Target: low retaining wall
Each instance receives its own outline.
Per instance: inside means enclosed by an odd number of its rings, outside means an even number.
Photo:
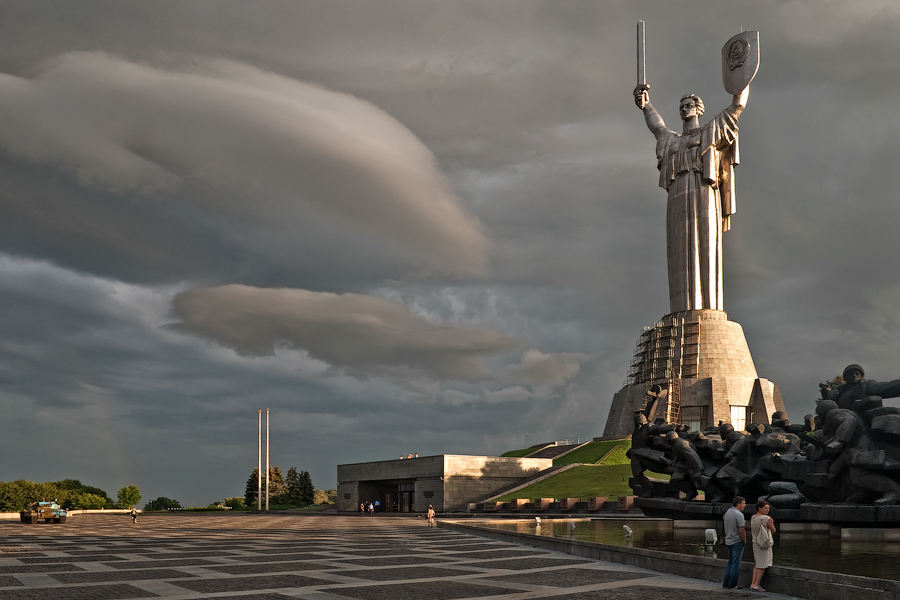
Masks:
[[[437,526],[455,529],[476,535],[569,554],[581,557],[612,562],[671,574],[717,582],[722,580],[727,560],[721,559],[686,555],[629,547],[624,547],[572,539],[538,536],[483,527],[470,523],[460,523],[440,520]],[[896,581],[785,567],[774,566],[768,568],[762,582],[767,591],[775,592],[813,600],[900,600],[900,582]],[[741,562],[740,584],[747,588],[751,582],[753,562]]]

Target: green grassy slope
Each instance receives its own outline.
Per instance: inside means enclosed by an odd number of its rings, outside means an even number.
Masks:
[[[614,464],[612,465],[585,465],[573,468],[501,497],[498,501],[507,502],[516,498],[552,498],[606,496],[612,499],[621,496],[634,495],[628,484],[628,479],[631,475],[630,464]],[[647,473],[649,477],[668,480],[668,475]]]
[[[630,461],[624,457],[624,453],[630,446],[630,440],[607,440],[609,441],[591,442],[566,455],[554,460],[554,466],[563,466],[574,463],[595,464],[606,456],[611,450],[617,449],[603,464],[626,464]],[[616,447],[623,447],[623,449]]]

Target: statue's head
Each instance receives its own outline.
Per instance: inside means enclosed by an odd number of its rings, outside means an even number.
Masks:
[[[680,115],[682,120],[685,121],[689,120],[694,117],[699,117],[703,115],[705,111],[705,107],[701,98],[693,94],[687,94],[681,98],[679,108]]]
[[[667,442],[673,442],[679,439],[678,433],[675,432],[675,431],[671,431],[666,433],[665,438]]]
[[[790,422],[787,413],[783,411],[776,411],[771,418],[771,424],[775,427],[782,427],[789,426]]]
[[[844,370],[842,376],[846,383],[856,383],[865,379],[865,374],[863,368],[857,364],[850,364]]]
[[[643,412],[636,412],[633,419],[636,426],[644,425],[648,422],[647,418]]]
[[[816,413],[820,416],[824,417],[826,414],[832,410],[838,409],[839,407],[837,403],[831,400],[822,400],[817,403],[816,409]]]

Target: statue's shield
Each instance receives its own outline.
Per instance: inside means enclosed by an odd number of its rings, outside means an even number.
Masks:
[[[734,36],[726,42],[722,50],[723,83],[727,92],[733,95],[738,95],[748,86],[755,76],[759,67],[759,31],[746,31]]]

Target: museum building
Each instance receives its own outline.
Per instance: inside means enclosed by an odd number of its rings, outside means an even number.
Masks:
[[[468,503],[479,501],[497,491],[553,466],[553,459],[543,458],[499,457],[443,454],[434,456],[337,465],[338,493],[338,511],[357,511],[361,502],[379,502],[380,512],[425,512],[430,504],[438,513],[467,509]]]

